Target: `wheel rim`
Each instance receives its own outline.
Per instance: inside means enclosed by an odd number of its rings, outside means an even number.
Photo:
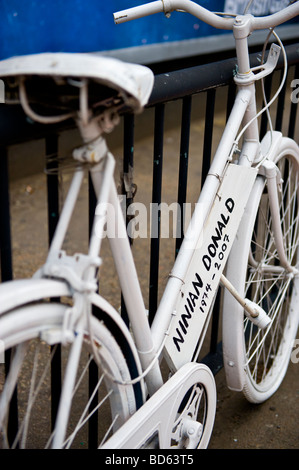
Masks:
[[[95,320],[95,336],[104,365],[105,372],[99,371],[92,359],[88,334],[85,335],[85,351],[82,357],[77,377],[76,389],[73,397],[72,408],[64,447],[85,448],[89,446],[96,447],[106,440],[135,410],[134,392],[131,386],[125,387],[112,380],[112,376],[121,381],[129,380],[130,376],[120,349],[116,346],[115,354],[111,352],[115,346],[115,342],[105,327]],[[62,369],[62,377],[64,370],[64,361],[69,351],[60,345],[51,347],[44,341],[37,339],[42,329],[61,328],[63,317],[62,313],[55,325],[51,324],[40,326],[40,315],[36,317],[36,325],[31,325],[27,332],[24,324],[24,330],[20,338],[26,341],[26,360],[22,350],[24,343],[14,351],[19,351],[22,368],[18,375],[18,423],[13,423],[12,413],[7,426],[8,419],[7,414],[2,420],[0,404],[0,447],[19,447],[40,448],[51,447],[51,405],[50,401],[51,391],[51,362],[58,353],[61,357]],[[3,399],[4,363],[0,375],[0,397],[5,410],[7,402]],[[11,346],[19,342],[15,339],[11,340],[7,337],[7,344]],[[22,309],[17,319],[26,317],[26,309]],[[17,368],[16,361],[12,367],[15,372],[11,376],[16,376]],[[16,378],[9,382],[14,385]],[[17,408],[13,404],[13,413]],[[53,381],[58,379],[54,374]],[[10,429],[13,424],[16,429]],[[44,315],[40,312],[45,323]],[[97,397],[96,404],[94,397]]]
[[[268,391],[270,387],[277,382],[277,373],[283,372],[285,363],[289,356],[290,344],[293,334],[290,325],[294,323],[293,319],[295,314],[294,298],[298,285],[298,278],[292,276],[281,269],[274,241],[267,193],[265,189],[261,199],[261,203],[258,211],[251,244],[247,277],[245,285],[246,296],[263,307],[272,320],[271,325],[264,331],[257,329],[248,319],[244,319],[244,331],[246,358],[246,369],[251,382],[258,391]],[[298,207],[298,163],[296,159],[291,157],[282,157],[277,163],[284,181],[280,195],[280,214],[282,222],[282,227],[287,256],[290,263],[295,267],[298,263],[298,238],[299,234]]]

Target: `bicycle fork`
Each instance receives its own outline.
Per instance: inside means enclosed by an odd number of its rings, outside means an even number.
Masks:
[[[280,212],[278,193],[282,181],[280,172],[274,162],[269,160],[266,160],[261,167],[267,181],[267,185],[269,201],[270,211],[272,216],[273,232],[274,239],[277,252],[281,265],[279,268],[281,271],[285,270],[289,275],[293,276],[298,274],[298,269],[292,266],[289,261],[286,254],[286,249],[284,241],[283,236],[280,218],[279,216]],[[272,265],[271,267],[272,271],[273,269]]]
[[[264,272],[269,271],[270,273],[285,274],[292,278],[299,274],[297,267],[292,266],[287,257],[286,248],[281,225],[279,196],[282,180],[280,171],[273,160],[272,152],[275,152],[280,143],[282,136],[281,132],[269,132],[262,143],[264,146],[261,153],[266,155],[260,164],[259,169],[259,174],[265,178],[266,182],[269,201],[269,206],[271,214],[273,237],[280,265],[276,266],[268,266],[258,263],[250,253],[250,265]],[[244,309],[245,313],[251,321],[261,329],[265,329],[271,322],[271,319],[261,307],[248,299],[244,299],[236,290],[226,277],[222,274],[221,279],[221,283],[232,295]],[[269,147],[269,136],[271,139],[270,150]]]

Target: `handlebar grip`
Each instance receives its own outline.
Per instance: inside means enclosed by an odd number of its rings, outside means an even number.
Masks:
[[[158,0],[153,2],[135,7],[125,10],[117,12],[113,14],[114,18],[115,24],[119,24],[147,16],[157,13],[160,13],[164,11],[163,1]]]

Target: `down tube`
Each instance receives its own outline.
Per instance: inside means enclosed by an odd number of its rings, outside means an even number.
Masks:
[[[185,278],[195,249],[200,239],[204,223],[208,215],[220,184],[220,178],[223,174],[235,139],[252,96],[252,90],[243,88],[239,90],[229,118],[212,163],[195,208],[190,225],[186,233],[178,255],[160,303],[152,325],[152,332],[156,350],[160,347],[168,330],[175,308],[176,302]]]

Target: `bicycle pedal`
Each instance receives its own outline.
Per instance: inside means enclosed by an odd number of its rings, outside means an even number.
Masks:
[[[271,323],[271,319],[264,310],[264,309],[254,302],[246,298],[245,299],[238,293],[234,287],[226,277],[222,273],[221,278],[221,283],[232,295],[240,304],[244,308],[245,314],[250,320],[253,323],[261,329],[265,329]]]
[[[245,299],[245,304],[244,308],[245,310],[245,314],[250,320],[250,321],[261,329],[265,329],[268,327],[272,320],[271,319],[264,310],[264,309],[254,302],[249,300],[250,299]]]

